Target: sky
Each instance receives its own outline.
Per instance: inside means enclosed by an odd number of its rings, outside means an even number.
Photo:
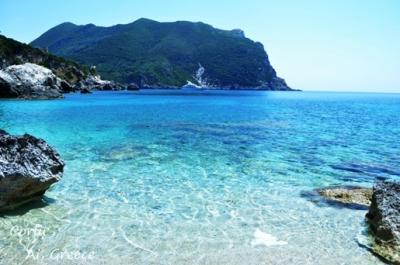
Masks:
[[[163,22],[180,20],[201,21],[222,29],[232,29],[239,28],[245,31],[247,37],[263,43],[272,64],[279,76],[284,78],[291,87],[306,90],[331,91],[353,91],[400,92],[400,0],[226,0],[204,0],[200,1],[186,0],[72,0],[65,1],[57,0],[0,0],[0,34],[28,43],[52,27],[67,21],[77,24],[86,24],[91,23],[102,26],[128,23],[143,17]]]

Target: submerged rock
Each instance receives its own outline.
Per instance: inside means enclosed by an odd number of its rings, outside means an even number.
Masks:
[[[373,191],[372,202],[369,211],[366,216],[369,224],[370,230],[374,238],[371,250],[376,254],[394,264],[400,264],[400,183],[385,181],[387,182],[380,182],[375,185]]]
[[[30,63],[26,63],[22,65],[13,65],[8,67],[3,70],[0,70],[0,97],[7,98],[45,99],[58,98],[63,97],[62,91],[65,84],[61,84],[61,80],[48,69],[38,65]]]
[[[322,188],[309,191],[302,191],[301,196],[319,205],[324,206],[329,206],[341,208],[348,208],[358,210],[368,210],[368,209],[372,195],[372,189],[354,186],[332,186],[330,187]]]
[[[371,201],[372,193],[372,189],[350,186],[343,187],[330,187],[317,190],[318,194],[322,196],[326,199],[345,204],[365,206],[369,206]]]
[[[50,186],[61,179],[63,173],[64,163],[57,152],[44,141],[27,134],[20,136],[13,136],[0,129],[0,211],[13,209],[30,201],[41,197]]]

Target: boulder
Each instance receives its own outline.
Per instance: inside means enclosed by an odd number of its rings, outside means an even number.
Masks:
[[[398,182],[384,181],[386,182],[379,182],[374,186],[371,205],[366,217],[369,224],[370,231],[374,238],[371,249],[376,254],[382,257],[386,260],[394,264],[400,264],[400,183]]]
[[[38,99],[44,99],[59,98],[63,97],[61,84],[61,80],[48,69],[39,65],[28,63],[20,65],[13,65],[6,68],[4,70],[0,70],[0,98],[15,98]]]
[[[57,152],[44,141],[27,134],[20,136],[13,136],[0,129],[0,211],[13,209],[30,201],[41,197],[52,184],[60,180],[63,173],[64,163]]]

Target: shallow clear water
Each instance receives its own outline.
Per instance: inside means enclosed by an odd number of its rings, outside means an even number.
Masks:
[[[181,94],[171,91],[145,91],[141,92],[103,92],[90,95],[67,95],[65,100],[47,101],[0,101],[0,127],[14,134],[29,133],[44,139],[58,150],[66,162],[64,178],[46,193],[45,203],[33,205],[0,218],[0,264],[274,264],[381,264],[379,260],[357,243],[364,226],[365,210],[346,209],[313,202],[305,193],[314,189],[331,185],[354,185],[371,186],[376,178],[400,178],[400,94],[373,94],[288,92],[207,92],[200,95]],[[267,246],[253,244],[257,229],[287,243]]]

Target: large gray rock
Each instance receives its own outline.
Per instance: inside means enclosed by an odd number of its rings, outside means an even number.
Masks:
[[[13,65],[6,68],[4,70],[0,70],[0,98],[15,98],[38,99],[44,99],[59,98],[63,97],[61,84],[61,80],[48,69],[38,65],[30,63],[26,63],[21,65]]]
[[[0,211],[9,210],[37,198],[41,197],[50,186],[61,179],[63,173],[64,163],[57,152],[44,141],[27,134],[20,136],[14,136],[10,135],[4,131],[0,129]]]
[[[374,242],[372,246],[372,251],[394,264],[400,264],[400,183],[392,182],[379,182],[374,186],[372,200],[370,208],[367,217],[371,231],[374,237]]]

